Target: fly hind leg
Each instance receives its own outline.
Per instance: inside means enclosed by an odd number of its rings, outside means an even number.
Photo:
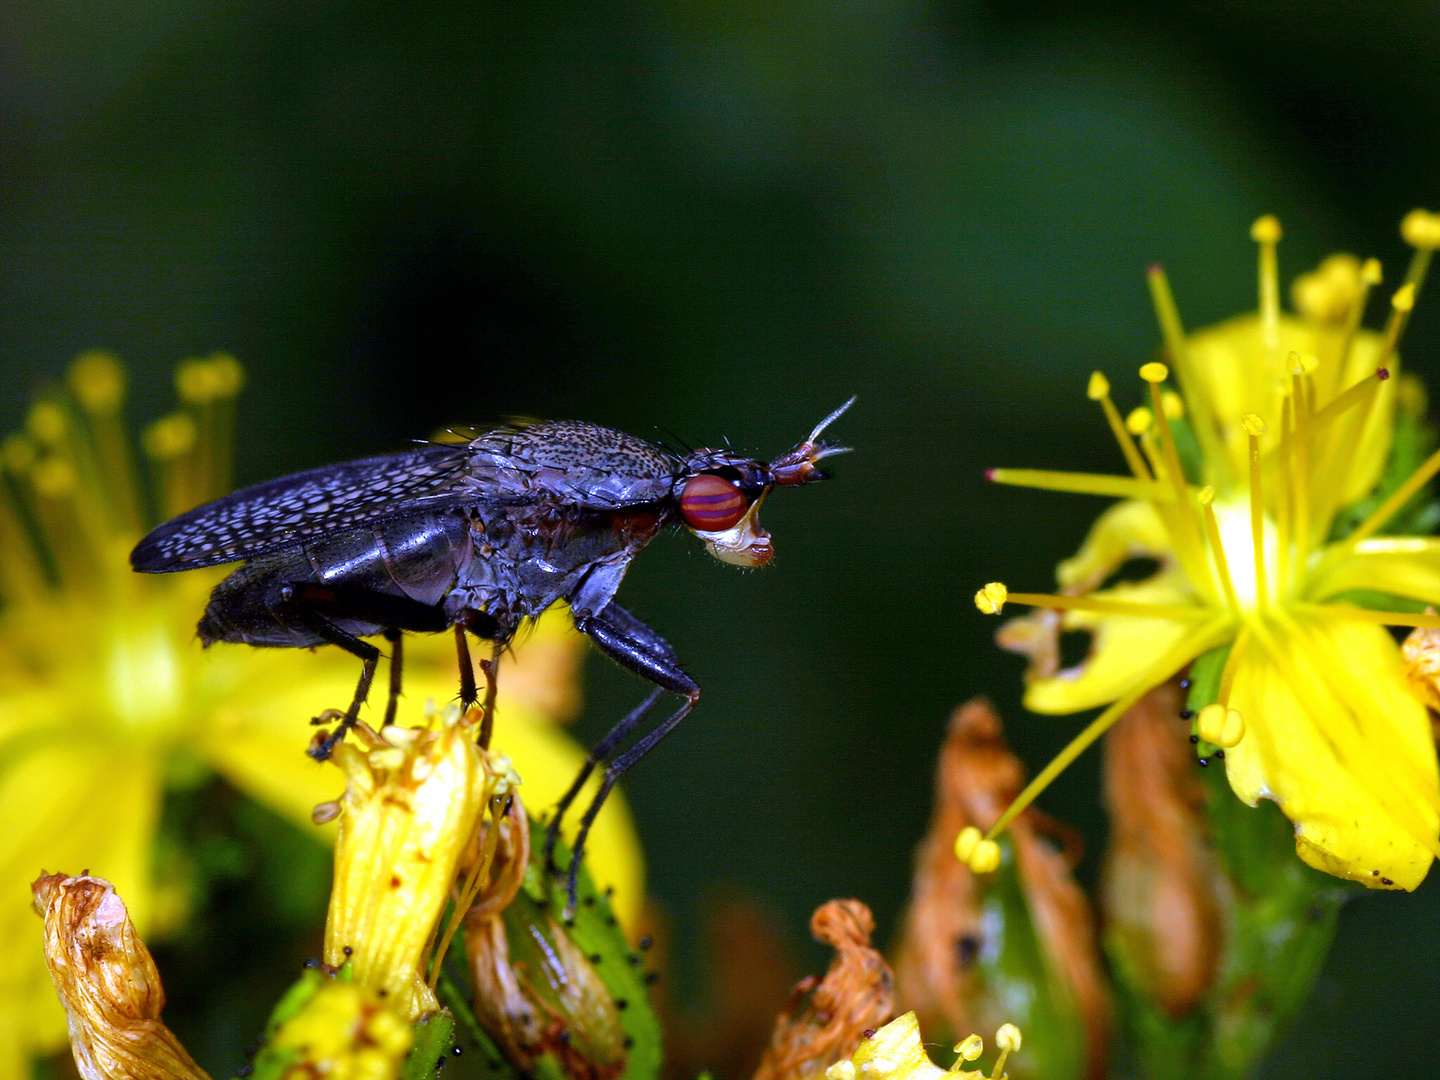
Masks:
[[[318,761],[326,760],[335,746],[357,723],[359,710],[367,698],[379,660],[379,649],[337,625],[336,619],[378,625],[392,646],[390,689],[384,723],[393,723],[401,687],[402,663],[401,633],[405,630],[428,632],[444,630],[449,618],[436,606],[363,588],[313,583],[296,583],[282,586],[280,613],[286,620],[297,622],[326,642],[339,646],[362,660],[362,671],[351,703],[333,732],[316,742],[307,752]]]
[[[553,869],[553,852],[563,817],[596,767],[603,763],[605,767],[599,790],[581,818],[566,876],[567,915],[573,915],[577,902],[578,872],[590,828],[615,783],[692,711],[700,696],[700,688],[681,667],[677,655],[663,638],[622,608],[612,602],[598,615],[577,617],[575,623],[609,658],[655,685],[655,689],[639,706],[615,725],[590,753],[578,777],[562,798],[548,827],[544,854],[547,867]],[[635,741],[629,748],[616,755],[615,750],[633,733],[666,690],[686,698],[670,716]]]

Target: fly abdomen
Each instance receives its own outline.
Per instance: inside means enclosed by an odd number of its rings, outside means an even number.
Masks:
[[[262,646],[302,647],[323,644],[326,639],[313,628],[318,617],[352,637],[369,637],[390,629],[441,631],[448,623],[439,606],[470,559],[469,520],[461,513],[421,513],[396,518],[375,526],[345,530],[335,535],[255,558],[217,585],[198,627],[203,642],[230,641]]]

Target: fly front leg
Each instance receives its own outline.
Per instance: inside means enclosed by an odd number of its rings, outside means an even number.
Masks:
[[[700,688],[682,668],[672,648],[663,638],[618,605],[611,603],[596,616],[578,616],[574,623],[612,660],[657,686],[655,690],[620,722],[591,750],[578,777],[560,801],[546,832],[545,865],[553,870],[553,849],[560,831],[562,818],[595,768],[605,763],[600,789],[581,818],[566,876],[568,902],[567,915],[573,915],[577,900],[578,872],[589,830],[615,783],[693,709],[700,696]],[[636,729],[666,690],[686,698],[676,711],[617,756],[614,751]]]

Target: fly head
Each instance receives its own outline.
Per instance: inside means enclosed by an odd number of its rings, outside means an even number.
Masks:
[[[770,463],[747,458],[730,450],[701,449],[687,456],[674,490],[684,525],[704,542],[710,554],[724,563],[746,567],[763,566],[773,558],[774,551],[770,534],[758,525],[758,514],[762,503],[774,486],[796,486],[828,478],[817,462],[849,450],[826,442],[820,437],[826,428],[854,403],[853,397],[820,422],[805,440]]]

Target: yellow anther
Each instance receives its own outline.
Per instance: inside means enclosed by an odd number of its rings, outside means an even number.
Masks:
[[[1007,1052],[1018,1052],[1022,1045],[1022,1032],[1017,1026],[1011,1023],[1005,1023],[1000,1026],[996,1033],[996,1043],[998,1048]]]
[[[1168,367],[1162,362],[1150,362],[1143,365],[1139,370],[1139,374],[1142,379],[1150,383],[1157,384],[1165,381],[1168,377]]]
[[[1126,430],[1133,436],[1139,436],[1150,430],[1153,424],[1153,414],[1148,407],[1141,406],[1132,410],[1125,419]]]
[[[182,401],[191,404],[202,404],[210,399],[210,365],[204,359],[195,358],[184,361],[177,365],[174,376],[177,393]]]
[[[1393,309],[1400,312],[1408,312],[1414,309],[1416,290],[1414,283],[1407,283],[1399,288],[1392,297],[1391,304]]]
[[[114,414],[123,400],[126,382],[124,369],[114,354],[104,350],[92,350],[78,356],[69,369],[68,380],[72,390],[84,408],[90,413],[102,415]]]
[[[1293,375],[1300,376],[1307,375],[1314,372],[1318,367],[1320,362],[1316,354],[1292,352],[1288,356],[1290,369]]]
[[[1432,249],[1440,248],[1440,215],[1421,209],[1415,209],[1408,213],[1402,221],[1401,234],[1405,242],[1415,247]]]
[[[1258,437],[1264,435],[1268,429],[1264,420],[1257,415],[1250,413],[1246,413],[1242,418],[1242,425],[1247,434],[1251,436]]]
[[[982,841],[982,833],[976,826],[967,826],[960,831],[956,838],[954,848],[956,856],[959,861],[968,865],[970,858],[976,847]]]
[[[997,842],[993,840],[979,840],[966,863],[975,874],[987,874],[992,873],[998,869],[1001,863],[1001,851]]]
[[[1274,215],[1264,215],[1256,220],[1251,227],[1251,237],[1254,242],[1265,244],[1276,244],[1282,239],[1282,231],[1280,223]]]
[[[996,615],[1000,614],[1008,597],[1008,589],[1003,583],[993,582],[986,585],[975,594],[975,603],[978,609],[985,614]]]
[[[24,436],[17,433],[8,436],[0,447],[0,455],[3,459],[6,468],[18,474],[28,472],[34,462],[36,455],[34,444]]]
[[[959,1043],[954,1046],[954,1052],[958,1054],[962,1060],[968,1062],[977,1060],[983,1053],[984,1046],[983,1039],[977,1034],[972,1033]]]
[[[64,410],[59,404],[49,401],[36,402],[27,418],[27,430],[37,443],[43,446],[52,446],[58,443],[65,437],[69,424]]]
[[[1382,281],[1382,265],[1378,259],[1368,258],[1363,264],[1361,270],[1361,280],[1368,285],[1379,285]]]
[[[1200,489],[1197,495],[1197,499],[1202,507],[1208,507],[1212,505],[1216,496],[1216,489],[1212,486],[1208,485]]]
[[[1239,744],[1244,737],[1245,727],[1243,716],[1239,711],[1213,702],[1201,710],[1197,720],[1197,729],[1201,738],[1222,748],[1229,749]]]
[[[1110,394],[1110,385],[1105,375],[1098,370],[1091,373],[1087,389],[1087,396],[1092,400],[1101,400]]]
[[[189,415],[177,413],[162,418],[151,425],[143,434],[142,442],[147,455],[158,460],[169,460],[187,453],[194,447],[197,437],[196,425]]]
[[[227,353],[216,353],[210,357],[210,386],[213,397],[236,397],[244,386],[244,369],[235,357]]]
[[[1173,421],[1181,419],[1185,414],[1185,407],[1183,398],[1177,393],[1173,391],[1164,391],[1161,398],[1163,411],[1167,419]]]
[[[74,489],[77,479],[74,469],[69,462],[63,459],[51,457],[38,461],[31,470],[32,481],[36,490],[41,494],[50,497],[57,497],[67,494]]]

